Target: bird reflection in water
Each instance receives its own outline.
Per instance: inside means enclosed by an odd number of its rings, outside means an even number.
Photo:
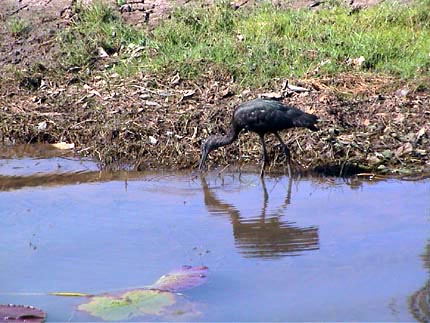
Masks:
[[[409,297],[409,308],[411,313],[415,319],[419,322],[430,322],[430,279],[426,282],[425,286],[420,289]],[[422,256],[424,266],[430,275],[430,240],[426,247],[426,252]]]
[[[201,181],[204,194],[204,201],[207,209],[211,214],[218,215],[228,215],[232,224],[235,242],[240,252],[244,257],[273,259],[285,256],[296,256],[306,251],[319,249],[319,241],[318,228],[314,227],[306,227],[302,228],[282,219],[284,215],[286,207],[290,204],[292,179],[289,178],[287,194],[283,205],[273,213],[267,214],[269,195],[263,178],[260,179],[263,190],[263,205],[259,216],[251,218],[245,218],[241,216],[240,212],[236,207],[217,198],[213,189],[209,188],[205,176],[201,174]]]

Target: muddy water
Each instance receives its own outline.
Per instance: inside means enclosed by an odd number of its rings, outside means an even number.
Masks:
[[[57,155],[42,159],[3,154],[0,165],[0,303],[30,304],[42,308],[48,313],[48,321],[96,321],[75,309],[84,299],[49,296],[48,292],[63,291],[98,293],[151,284],[160,276],[184,264],[209,266],[209,281],[205,285],[183,292],[188,303],[182,310],[139,320],[180,321],[413,321],[428,315],[429,254],[430,224],[430,181],[413,182],[392,180],[363,182],[329,178],[306,178],[290,182],[286,176],[268,177],[262,183],[255,174],[209,174],[203,178],[193,173],[169,174],[99,173],[95,164]]]

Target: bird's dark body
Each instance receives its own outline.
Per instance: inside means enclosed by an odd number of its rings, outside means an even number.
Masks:
[[[318,119],[315,115],[309,114],[299,109],[292,106],[283,104],[277,101],[266,99],[256,99],[241,104],[234,111],[230,126],[225,135],[208,137],[202,144],[202,156],[199,167],[201,170],[210,151],[229,144],[236,140],[240,132],[244,129],[257,133],[261,140],[263,156],[263,162],[261,172],[261,176],[263,176],[265,166],[268,160],[268,157],[265,145],[264,136],[267,133],[274,133],[280,142],[287,157],[289,174],[291,177],[290,160],[290,155],[289,150],[277,132],[285,129],[297,127],[303,127],[315,131],[319,129],[315,126]]]
[[[236,108],[233,114],[232,124],[239,130],[245,129],[251,131],[261,134],[277,132],[286,129],[296,127],[305,127],[315,131],[316,129],[315,124],[317,121],[317,117],[292,106],[286,105],[274,100],[262,99],[257,99],[243,103]]]

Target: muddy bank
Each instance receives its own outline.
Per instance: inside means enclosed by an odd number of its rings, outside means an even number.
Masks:
[[[126,80],[113,76],[106,77],[98,76],[88,81],[80,81],[76,75],[71,74],[61,83],[51,80],[49,75],[40,74],[35,89],[25,83],[16,84],[16,80],[9,80],[9,86],[3,86],[0,100],[0,141],[5,144],[48,142],[53,143],[63,141],[74,144],[78,154],[94,157],[105,167],[114,168],[129,165],[136,169],[165,168],[175,168],[179,169],[196,167],[200,156],[200,144],[209,134],[222,133],[228,124],[234,107],[241,102],[259,96],[278,96],[282,85],[280,81],[273,94],[263,91],[237,90],[232,83],[224,80],[209,79],[199,84],[177,80],[162,81],[152,76],[141,76]],[[336,79],[305,80],[299,83],[312,91],[304,93],[283,92],[282,102],[293,104],[306,111],[318,115],[320,119],[320,131],[314,133],[304,129],[293,129],[283,132],[283,137],[291,149],[298,168],[337,172],[362,171],[366,170],[381,173],[409,174],[427,172],[430,166],[429,92],[398,85],[393,87],[393,79],[344,75]],[[209,163],[213,165],[242,164],[255,165],[260,162],[260,147],[257,135],[244,132],[235,144],[211,153]],[[267,138],[272,168],[283,167],[285,160],[279,145],[271,135]]]

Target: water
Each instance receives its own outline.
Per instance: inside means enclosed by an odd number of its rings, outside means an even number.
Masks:
[[[377,181],[307,178],[289,182],[286,176],[268,177],[262,183],[256,174],[209,174],[202,178],[196,173],[99,173],[94,163],[54,155],[37,160],[21,154],[0,158],[0,214],[0,304],[30,304],[44,309],[48,314],[48,322],[97,320],[75,310],[86,299],[51,296],[45,294],[56,291],[99,293],[151,284],[162,275],[185,264],[209,266],[209,281],[202,286],[183,292],[186,301],[183,310],[159,316],[144,317],[138,320],[187,321],[416,321],[419,310],[428,315],[429,308],[416,309],[411,303],[419,296],[422,304],[428,290],[422,289],[429,283],[430,195],[430,180],[414,182],[393,180]]]

